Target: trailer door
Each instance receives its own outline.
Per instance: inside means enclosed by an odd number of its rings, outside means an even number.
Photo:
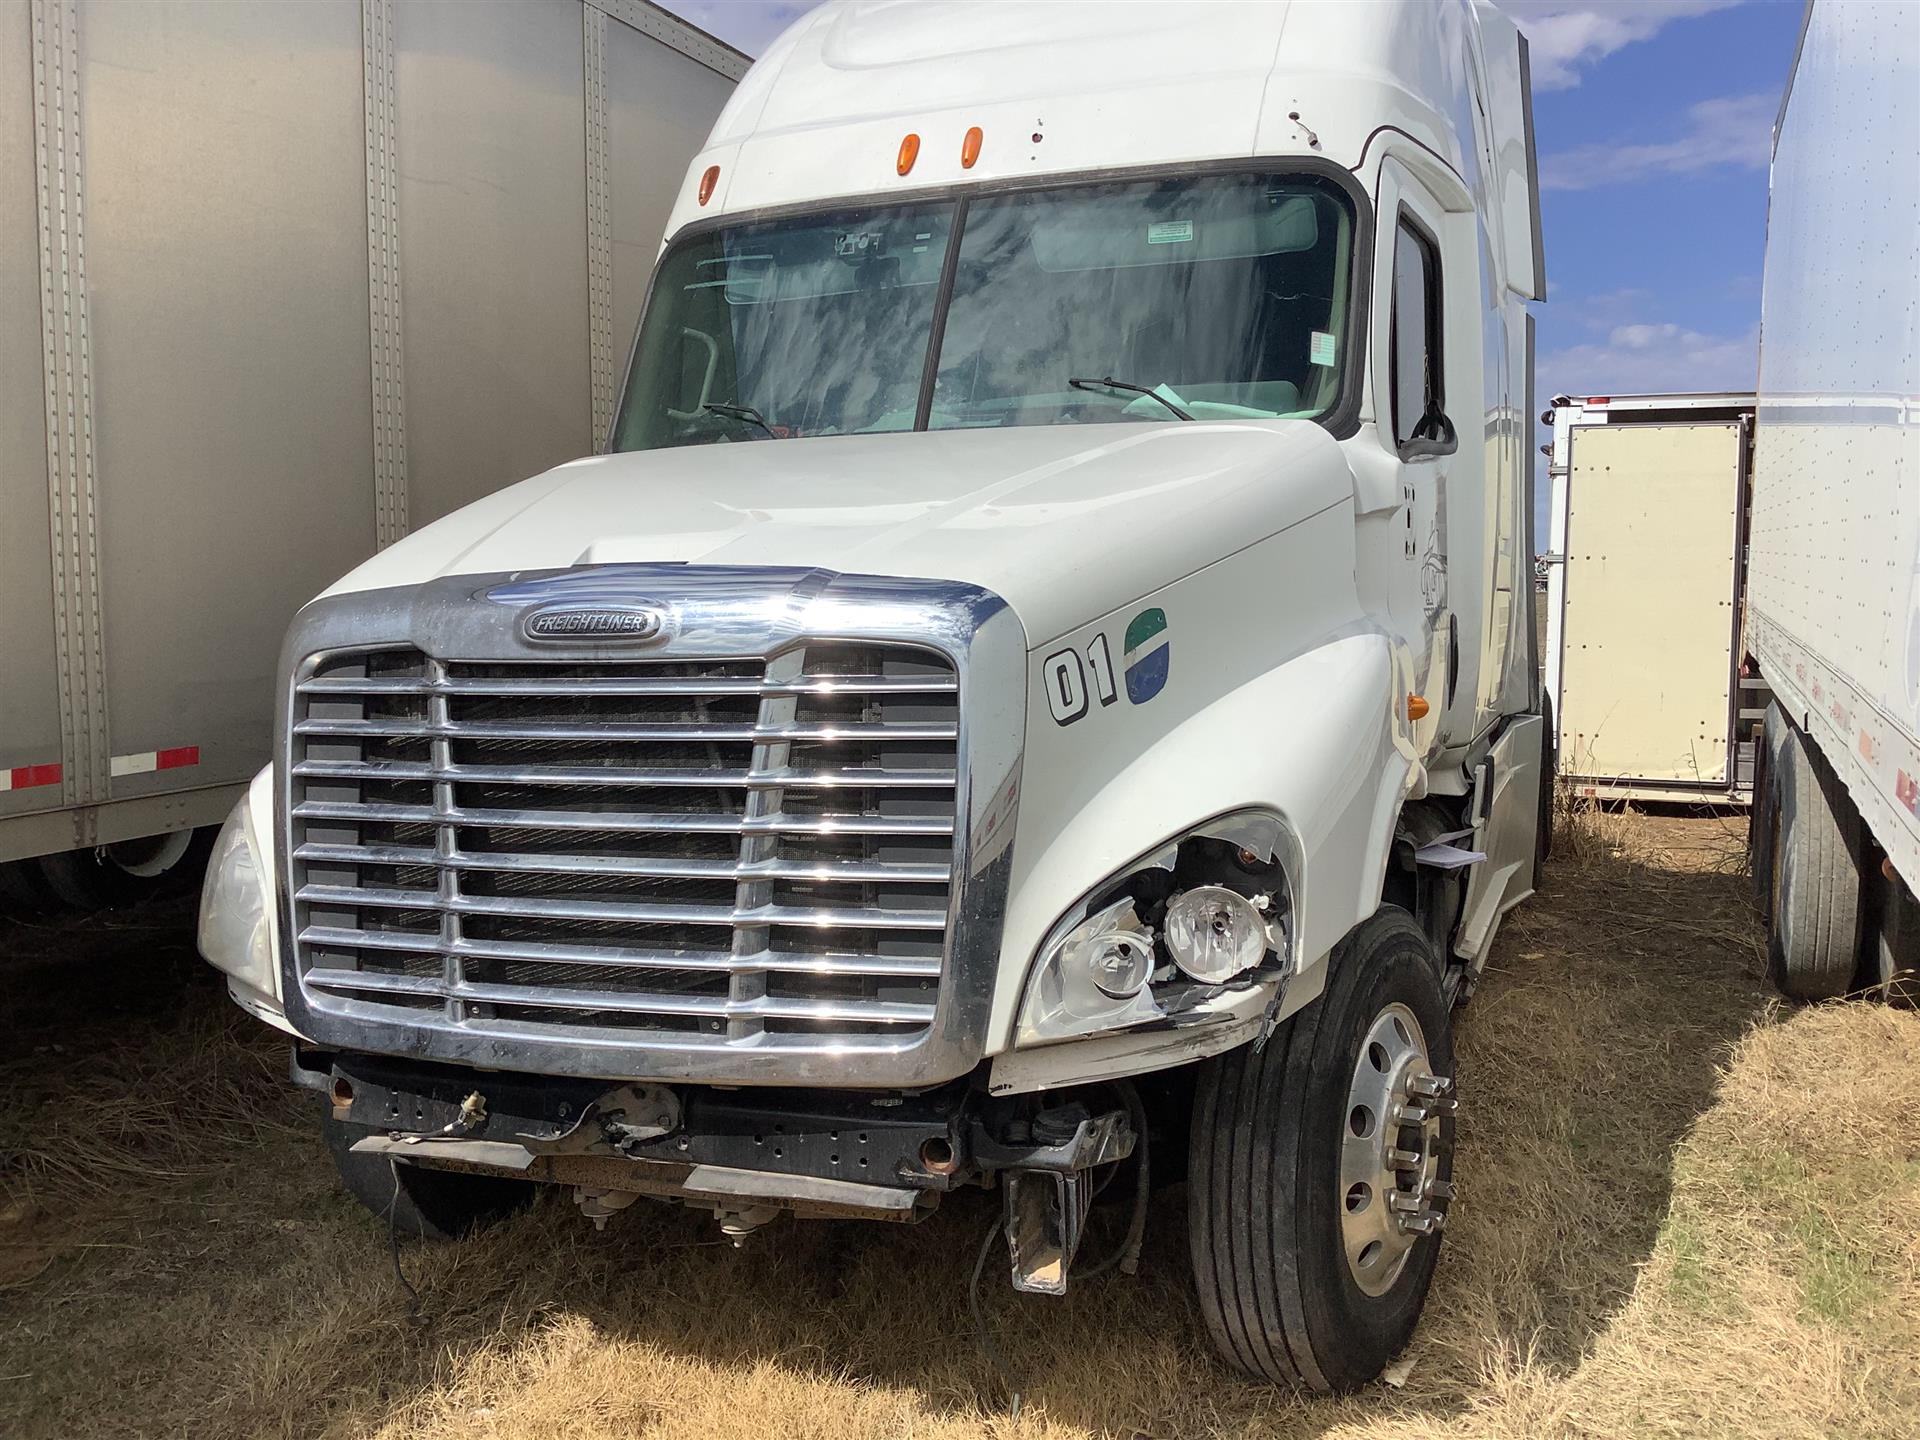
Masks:
[[[1562,774],[1577,780],[1724,788],[1727,781],[1735,686],[1736,567],[1741,481],[1741,431],[1736,424],[1664,425],[1607,424],[1576,427],[1572,440],[1568,496],[1559,714]]]

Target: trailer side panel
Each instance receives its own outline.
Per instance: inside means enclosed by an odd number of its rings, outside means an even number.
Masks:
[[[1776,137],[1766,261],[1750,563],[1748,641],[1784,707],[1820,747],[1908,886],[1920,888],[1920,10],[1905,3],[1815,3]]]

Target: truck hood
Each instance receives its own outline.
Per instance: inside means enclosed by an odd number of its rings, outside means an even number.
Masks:
[[[719,444],[609,455],[573,461],[465,507],[398,542],[345,577],[328,594],[415,584],[441,576],[618,563],[815,567],[839,572],[961,581],[991,589],[1011,604],[1035,646],[1351,497],[1353,478],[1333,437],[1311,421],[1279,420],[1010,428]]]

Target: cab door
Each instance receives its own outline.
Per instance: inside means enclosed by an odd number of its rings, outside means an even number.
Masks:
[[[1407,559],[1412,567],[1418,631],[1426,637],[1425,655],[1414,655],[1416,690],[1429,702],[1431,720],[1417,732],[1429,752],[1460,744],[1476,731],[1482,597],[1478,592],[1481,506],[1475,455],[1464,454],[1456,417],[1479,411],[1478,355],[1461,342],[1460,330],[1471,323],[1471,297],[1460,293],[1461,281],[1472,281],[1472,212],[1453,212],[1411,167],[1391,155],[1382,162],[1377,194],[1372,369],[1373,411],[1378,442],[1396,461],[1406,508]],[[1453,199],[1465,206],[1465,189]]]

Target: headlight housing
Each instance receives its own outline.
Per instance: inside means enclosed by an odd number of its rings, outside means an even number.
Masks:
[[[1220,985],[1260,963],[1269,946],[1266,920],[1255,899],[1221,885],[1202,885],[1177,893],[1166,907],[1165,938],[1175,964],[1194,980]]]
[[[251,820],[249,799],[244,795],[224,823],[215,844],[201,897],[197,943],[204,959],[244,984],[272,996],[275,990],[270,923],[263,871]]]
[[[1019,1041],[1025,1043],[1097,1032],[1138,1019],[1151,1019],[1157,1011],[1146,991],[1156,961],[1152,932],[1138,918],[1132,898],[1124,898],[1082,918],[1061,923],[1043,946],[1041,964],[1030,982],[1019,1027]]]
[[[1225,988],[1275,982],[1293,964],[1292,937],[1297,932],[1288,877],[1297,871],[1299,850],[1289,830],[1270,812],[1244,812],[1219,818],[1131,863],[1069,911],[1042,942],[1019,1012],[1014,1044],[1026,1046],[1104,1032],[1162,1018],[1216,996]]]

